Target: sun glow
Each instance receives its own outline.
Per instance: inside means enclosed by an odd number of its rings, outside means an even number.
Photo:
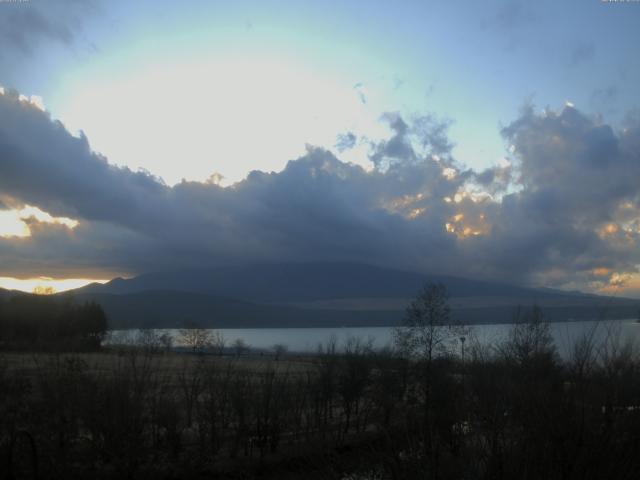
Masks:
[[[593,269],[591,272],[594,276],[599,277],[604,277],[608,276],[612,273],[611,270],[605,267],[600,267]]]
[[[25,95],[19,94],[19,101],[30,105],[42,111],[46,111],[42,97],[36,95],[32,95],[29,97]],[[3,93],[4,95],[4,90]]]
[[[604,237],[612,235],[618,233],[620,229],[618,225],[613,223],[611,223],[606,225],[599,230],[600,236]]]
[[[424,193],[418,193],[414,195],[404,195],[402,196],[383,203],[383,207],[390,212],[395,213],[399,213],[405,216],[405,218],[412,219],[416,219],[425,213],[427,209],[425,206],[421,205],[427,198]]]
[[[42,223],[63,225],[70,229],[78,227],[79,221],[64,217],[54,217],[48,213],[43,211],[36,207],[27,205],[22,208],[15,210],[0,210],[0,237],[10,238],[11,237],[23,238],[31,236],[31,230],[29,226],[29,221],[32,220]]]
[[[11,237],[17,237],[21,238],[30,236],[30,230],[28,226],[21,218],[18,212],[13,210],[7,210],[5,211],[0,211],[0,237],[10,238]]]
[[[609,278],[594,282],[593,286],[596,291],[601,294],[625,296],[636,297],[640,297],[640,274],[636,273],[625,273],[611,272]]]
[[[483,235],[488,233],[489,227],[485,221],[485,215],[481,214],[475,219],[470,219],[462,213],[457,213],[451,217],[450,216],[449,222],[445,223],[445,229],[448,233],[456,235],[460,239],[461,239]]]
[[[455,179],[457,175],[457,171],[455,169],[448,167],[447,167],[442,170],[442,175],[448,180],[453,180]]]
[[[216,171],[223,175],[223,184],[228,185],[242,179],[253,169],[280,171],[289,160],[305,154],[307,144],[332,148],[338,133],[380,130],[379,112],[372,113],[370,102],[363,102],[351,83],[335,75],[316,70],[298,60],[284,57],[246,56],[186,59],[177,61],[168,68],[167,64],[149,65],[108,80],[93,79],[85,84],[78,83],[69,93],[67,101],[56,114],[73,131],[81,129],[87,134],[93,149],[107,156],[111,163],[150,170],[170,184],[178,183],[183,179],[203,181]]]
[[[46,111],[42,96],[34,95],[28,96],[23,94],[19,94],[18,99],[19,101],[30,105],[42,111]],[[4,95],[7,93],[4,87],[0,85],[0,95]]]
[[[35,278],[21,279],[10,277],[0,277],[0,288],[40,294],[48,294],[66,291],[82,287],[91,283],[105,283],[109,280],[101,279],[59,279],[47,277],[39,277]]]

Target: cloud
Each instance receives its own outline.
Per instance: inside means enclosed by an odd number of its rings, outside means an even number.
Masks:
[[[363,83],[359,82],[355,84],[353,88],[357,92],[358,96],[359,99],[362,104],[367,104],[367,100],[366,91],[364,87]]]
[[[153,270],[259,261],[347,260],[462,276],[508,280],[553,286],[606,284],[634,271],[640,262],[639,235],[640,124],[632,115],[621,133],[571,107],[537,114],[531,106],[501,132],[512,153],[507,161],[479,173],[463,166],[452,157],[447,124],[430,116],[407,119],[393,112],[384,116],[392,131],[388,139],[370,144],[371,170],[341,161],[329,151],[310,147],[307,153],[276,173],[252,172],[244,180],[224,189],[215,182],[183,182],[170,188],[151,174],[114,166],[91,150],[85,136],[74,137],[59,123],[12,91],[0,96],[0,196],[12,209],[29,203],[57,217],[68,217],[80,221],[75,229],[33,221],[29,224],[32,235],[25,239],[0,239],[0,260],[5,275],[85,275],[105,272],[133,274]],[[358,140],[347,135],[346,143]]]
[[[61,124],[14,94],[0,95],[0,192],[17,204],[21,202],[37,206],[53,215],[78,219],[80,224],[73,233],[61,228],[48,236],[51,229],[44,227],[27,242],[3,241],[2,259],[31,258],[36,244],[43,243],[48,258],[54,258],[71,269],[94,263],[94,269],[111,268],[111,254],[115,263],[133,271],[239,260],[290,260],[335,259],[394,263],[421,256],[422,247],[414,239],[418,238],[445,246],[447,238],[442,226],[446,215],[434,208],[426,215],[434,218],[433,226],[406,221],[409,207],[421,209],[422,199],[400,205],[394,202],[401,196],[431,190],[439,196],[454,195],[460,183],[443,178],[441,165],[431,158],[420,161],[409,144],[400,148],[403,121],[399,116],[393,121],[399,136],[377,146],[377,156],[393,154],[395,164],[385,172],[367,172],[360,167],[343,163],[327,151],[314,149],[276,174],[253,172],[243,181],[225,189],[213,183],[184,182],[170,188],[148,173],[115,167],[90,150],[87,138],[71,136]],[[97,243],[96,231],[106,232],[111,224],[115,233]],[[129,242],[141,255],[126,255]],[[101,245],[100,252],[112,252],[106,256],[95,251],[95,244]],[[14,270],[20,270],[19,262],[12,260]],[[66,241],[74,248],[62,248]],[[53,255],[52,244],[60,254]],[[87,252],[84,259],[78,252]]]
[[[343,134],[338,135],[337,141],[335,146],[340,153],[346,150],[351,149],[355,147],[357,142],[357,136],[352,132],[348,132]]]
[[[525,189],[519,196],[532,204],[528,207],[533,211],[539,209],[543,212],[553,211],[554,218],[573,224],[579,221],[589,224],[610,220],[616,207],[620,204],[629,201],[636,201],[639,189],[634,177],[640,173],[639,153],[628,147],[630,142],[634,142],[638,127],[628,129],[620,134],[616,134],[610,125],[597,122],[571,107],[565,107],[560,113],[551,111],[539,116],[530,109],[519,119],[503,130],[506,140],[514,146],[517,157],[520,161],[521,178]]]
[[[101,221],[115,221],[129,225],[139,222],[143,216],[152,222],[156,211],[139,210],[150,206],[139,199],[153,200],[157,206],[162,207],[162,195],[168,193],[155,178],[145,172],[133,172],[110,165],[106,159],[92,152],[84,134],[77,138],[69,134],[60,122],[50,120],[49,115],[30,102],[22,99],[14,92],[10,91],[0,97],[0,146],[3,156],[2,168],[5,173],[0,181],[2,192],[17,198],[25,198],[35,205],[47,205],[47,212],[57,216],[77,217]]]
[[[536,258],[530,276],[539,278],[552,277],[561,282],[583,275],[596,268],[605,268],[620,272],[635,272],[640,261],[638,246],[639,232],[637,225],[640,188],[635,180],[640,174],[640,151],[636,147],[640,134],[639,124],[618,134],[608,125],[599,123],[569,106],[558,112],[548,111],[543,114],[535,114],[531,108],[503,131],[506,140],[512,145],[518,166],[522,190],[504,197],[499,214],[500,234],[495,237],[496,245],[508,245],[510,255],[518,256],[517,246],[527,246]],[[606,229],[609,225],[614,226],[609,233]]]
[[[20,3],[15,3],[17,8],[5,9],[0,17],[0,35],[4,45],[8,45],[18,49],[23,53],[31,54],[35,44],[41,41],[51,40],[67,44],[71,43],[73,36],[72,30],[65,24],[52,21],[36,8],[28,8],[20,5]]]
[[[30,1],[26,2],[4,2],[0,4],[0,42],[3,46],[3,53],[13,52],[29,56],[41,43],[52,42],[68,46],[72,44],[81,30],[81,18],[96,8],[96,1],[60,0],[55,2]]]

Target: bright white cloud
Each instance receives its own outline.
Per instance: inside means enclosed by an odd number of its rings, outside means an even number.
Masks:
[[[77,228],[79,221],[64,217],[54,217],[36,207],[30,205],[26,205],[20,209],[8,210],[0,210],[0,237],[27,237],[31,236],[31,230],[28,223],[33,220],[37,222],[43,223],[63,225],[70,229]]]
[[[4,211],[0,210],[0,237],[26,237],[30,236],[30,229],[20,216],[18,212],[13,210],[6,210]]]
[[[307,144],[332,148],[339,132],[356,131],[375,138],[385,129],[377,120],[379,113],[359,100],[358,93],[348,83],[327,74],[308,69],[305,65],[284,59],[255,57],[243,58],[184,60],[169,67],[164,64],[127,72],[126,76],[96,82],[77,87],[70,95],[70,102],[58,114],[68,128],[86,131],[94,149],[107,155],[112,163],[153,171],[171,185],[183,179],[203,181],[214,172],[222,174],[227,184],[240,180],[251,170],[280,171],[289,160],[304,154]],[[350,159],[364,165],[368,163],[365,155],[355,155]]]

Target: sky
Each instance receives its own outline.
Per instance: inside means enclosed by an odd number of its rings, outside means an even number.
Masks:
[[[91,281],[161,270],[255,262],[308,261],[355,261],[404,269],[620,295],[640,296],[640,181],[640,64],[638,57],[640,3],[601,0],[449,2],[413,1],[301,1],[217,2],[31,0],[0,3],[0,287],[30,290],[39,285],[63,289]]]

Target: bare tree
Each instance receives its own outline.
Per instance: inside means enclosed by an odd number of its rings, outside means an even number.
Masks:
[[[544,358],[551,359],[556,355],[556,350],[551,332],[550,325],[545,319],[542,309],[535,304],[529,311],[523,311],[520,307],[516,310],[513,327],[511,329],[507,340],[501,348],[503,354],[508,360],[521,364]]]
[[[242,338],[238,338],[233,342],[232,346],[237,356],[239,357],[244,354],[247,353],[250,347],[249,346]]]
[[[435,355],[450,352],[452,347],[458,339],[466,333],[466,329],[452,320],[448,300],[449,296],[445,286],[441,284],[426,284],[407,308],[403,324],[394,331],[395,342],[400,351],[409,356],[418,358],[426,362],[429,367]]]
[[[211,341],[211,345],[215,354],[221,356],[223,355],[228,340],[224,337],[223,333],[219,331],[215,331],[212,335]]]
[[[134,338],[134,345],[152,353],[159,353],[165,351],[170,351],[172,347],[172,337],[166,332],[161,334],[157,331],[152,329],[141,329],[136,334]]]
[[[288,346],[285,344],[274,344],[272,348],[274,352],[275,360],[277,361],[281,358],[285,356],[285,355],[288,351]]]
[[[197,325],[192,323],[185,328],[180,330],[179,341],[181,345],[190,349],[195,353],[201,353],[212,345],[212,330],[202,328]]]
[[[444,355],[452,352],[459,338],[465,334],[465,328],[452,321],[448,299],[448,293],[444,285],[427,283],[422,289],[414,300],[408,306],[403,324],[395,330],[395,341],[398,348],[405,356],[417,359],[419,368],[417,372],[422,391],[423,422],[422,427],[424,453],[430,460],[430,464],[437,468],[437,460],[439,456],[437,451],[436,430],[434,410],[434,360],[437,355]]]

